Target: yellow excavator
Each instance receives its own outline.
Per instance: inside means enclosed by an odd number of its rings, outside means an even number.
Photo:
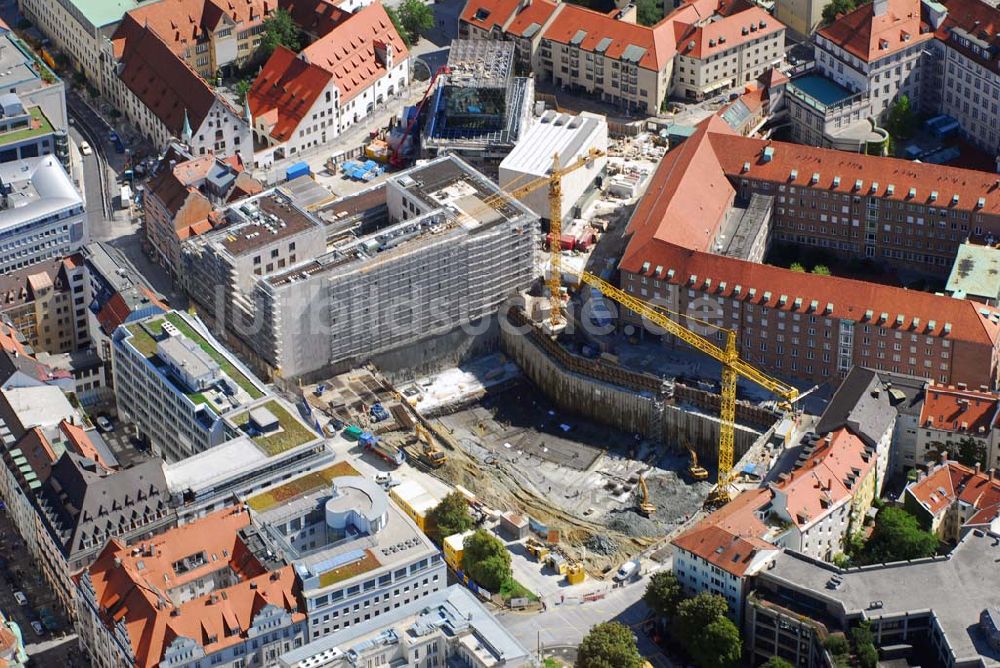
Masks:
[[[693,448],[687,444],[687,448],[690,454],[690,462],[688,470],[689,475],[695,480],[698,481],[707,480],[709,476],[709,472],[703,467],[699,465],[697,454]]]
[[[419,441],[415,446],[418,458],[425,464],[433,468],[439,468],[447,462],[447,455],[435,444],[433,439],[425,427],[419,421],[415,425],[415,432]]]
[[[639,476],[639,492],[640,490],[639,500],[637,508],[640,514],[648,518],[656,512],[656,507],[650,500],[650,496],[648,486],[645,479],[645,473]]]

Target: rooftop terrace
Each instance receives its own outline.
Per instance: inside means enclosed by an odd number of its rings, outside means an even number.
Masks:
[[[230,418],[234,425],[247,432],[252,441],[269,456],[276,455],[317,439],[319,436],[305,425],[297,416],[291,414],[276,400],[271,400],[260,406],[242,412]],[[277,419],[278,425],[277,430],[261,433],[247,428],[251,419],[251,413],[262,406]]]
[[[175,327],[179,333],[195,343],[210,357],[219,364],[221,371],[241,389],[251,401],[264,397],[263,391],[246,375],[236,367],[223,351],[198,332],[178,312],[172,312],[163,316],[159,316],[125,326],[131,335],[128,340],[137,351],[159,367],[163,365],[158,356],[157,347],[158,339],[164,336],[164,323],[169,323]],[[203,403],[216,413],[224,412],[203,392],[189,391],[178,386],[194,404]]]
[[[339,477],[360,475],[348,462],[338,462],[326,468],[310,473],[251,497],[247,501],[248,506],[256,512],[263,513],[285,502],[329,487],[333,479]]]

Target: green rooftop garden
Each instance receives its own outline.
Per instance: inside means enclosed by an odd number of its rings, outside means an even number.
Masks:
[[[0,143],[13,143],[52,132],[53,128],[51,124],[42,112],[41,108],[36,106],[29,109],[28,110],[32,120],[28,127],[21,128],[6,132],[0,133]]]
[[[278,419],[281,431],[271,434],[260,435],[252,437],[253,442],[269,456],[274,456],[317,438],[319,437],[276,401],[272,400],[262,405]],[[250,411],[248,410],[234,417],[233,422],[238,426],[242,426],[248,423]]]
[[[381,564],[370,550],[366,549],[363,557],[355,561],[341,566],[320,574],[319,579],[319,585],[321,589],[345,580],[352,578],[377,568]]]
[[[219,364],[223,372],[245,391],[253,399],[257,399],[263,396],[262,392],[217,349],[213,346],[201,335],[197,332],[177,313],[169,313],[164,317],[179,330],[182,334],[198,344],[202,349]]]
[[[359,475],[357,471],[348,462],[338,462],[326,468],[292,480],[282,485],[249,498],[247,502],[250,508],[258,512],[262,512],[278,505],[283,502],[308,493],[323,487],[329,486],[332,480],[338,477]]]

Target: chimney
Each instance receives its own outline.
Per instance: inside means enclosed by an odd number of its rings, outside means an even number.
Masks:
[[[941,463],[946,464],[948,461],[948,454],[947,450],[943,450],[940,454],[940,459]]]
[[[976,462],[974,469],[976,475],[979,475],[981,472],[981,464],[980,462]]]

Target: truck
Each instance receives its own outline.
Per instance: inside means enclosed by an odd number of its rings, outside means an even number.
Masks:
[[[627,581],[638,579],[641,575],[641,561],[637,558],[622,565],[615,574],[613,578],[615,582],[623,583]]]
[[[359,439],[359,443],[366,449],[377,455],[394,466],[400,466],[405,460],[405,456],[402,449],[386,442],[369,432],[363,432]]]

